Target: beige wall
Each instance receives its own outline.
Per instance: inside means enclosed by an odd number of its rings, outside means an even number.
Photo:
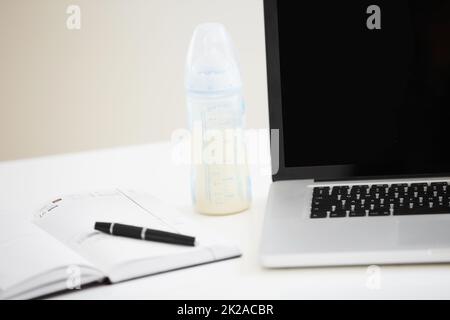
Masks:
[[[186,126],[186,113],[184,100],[183,73],[185,55],[193,29],[198,23],[215,21],[224,23],[233,37],[239,52],[243,74],[247,107],[247,123],[250,128],[267,127],[267,112],[263,12],[262,0],[9,0],[0,0],[0,160],[13,159],[131,144],[138,144],[169,139],[174,129]],[[72,4],[81,6],[81,30],[71,31],[66,28],[66,8]]]

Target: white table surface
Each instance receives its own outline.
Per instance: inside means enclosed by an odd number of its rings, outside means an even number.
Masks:
[[[170,142],[150,145],[121,148],[0,163],[0,215],[12,215],[31,216],[41,205],[59,195],[116,188],[126,188],[146,191],[172,204],[204,228],[209,228],[239,242],[243,253],[242,258],[167,273],[113,285],[100,286],[56,296],[57,299],[313,299],[317,298],[334,299],[344,299],[348,298],[365,299],[419,298],[428,299],[450,298],[450,265],[404,266],[382,266],[379,270],[378,285],[367,285],[373,275],[366,267],[315,268],[282,270],[266,270],[258,264],[258,249],[266,199],[271,181],[270,176],[261,172],[259,166],[252,166],[253,203],[251,210],[236,215],[221,217],[210,217],[197,214],[192,210],[189,185],[189,166],[173,164]]]

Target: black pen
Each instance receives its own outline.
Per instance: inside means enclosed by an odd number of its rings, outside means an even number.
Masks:
[[[183,245],[190,246],[195,246],[195,239],[194,237],[163,231],[134,226],[115,223],[100,222],[96,222],[94,228],[99,231],[113,235],[144,240],[160,242]]]

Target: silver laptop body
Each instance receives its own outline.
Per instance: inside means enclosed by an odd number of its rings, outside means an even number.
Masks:
[[[265,0],[265,15],[270,121],[272,140],[273,181],[268,198],[260,249],[261,264],[268,268],[385,264],[450,263],[450,194],[447,189],[450,179],[450,121],[446,111],[450,106],[450,49],[450,31],[450,8],[442,2],[432,1],[419,9],[406,0],[397,6],[391,1],[379,1],[379,7],[370,11],[370,1],[345,3],[344,22],[329,20],[339,15],[340,7],[309,2],[302,4],[303,15],[297,19],[288,1]],[[375,19],[378,8],[382,12],[381,29],[369,29],[369,23]],[[356,114],[354,121],[347,115],[339,120],[339,110]],[[338,26],[327,30],[326,21]],[[330,126],[335,126],[332,132],[321,134]],[[434,41],[435,47],[419,47]],[[351,108],[361,102],[356,111],[347,108]],[[368,69],[367,79],[361,69]],[[423,19],[426,14],[436,20]],[[358,25],[359,21],[367,21],[367,25]],[[327,108],[330,103],[335,104],[334,109]],[[363,83],[370,82],[370,89]]]

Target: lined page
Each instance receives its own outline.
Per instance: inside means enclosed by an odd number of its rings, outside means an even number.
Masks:
[[[73,266],[80,266],[94,268],[89,262],[62,244],[42,230],[33,224],[31,220],[19,219],[12,216],[4,215],[0,215],[0,290],[4,293],[19,286],[27,288],[27,282],[32,283],[39,283],[43,281],[42,285],[46,285],[45,281],[52,272]]]
[[[204,250],[211,261],[215,259],[213,252],[203,247],[189,247],[113,236],[94,230],[95,221],[120,223],[173,232],[183,233],[189,235],[195,235],[185,228],[186,224],[181,220],[174,217],[180,217],[172,211],[160,205],[158,201],[149,195],[145,195],[146,205],[142,206],[140,201],[136,201],[131,193],[117,190],[109,192],[101,192],[84,195],[79,195],[64,197],[56,203],[57,207],[46,207],[37,214],[36,223],[41,227],[77,252],[98,267],[106,274],[110,273],[135,261],[158,259],[162,257],[192,253]],[[142,270],[142,275],[146,275],[146,270]]]

